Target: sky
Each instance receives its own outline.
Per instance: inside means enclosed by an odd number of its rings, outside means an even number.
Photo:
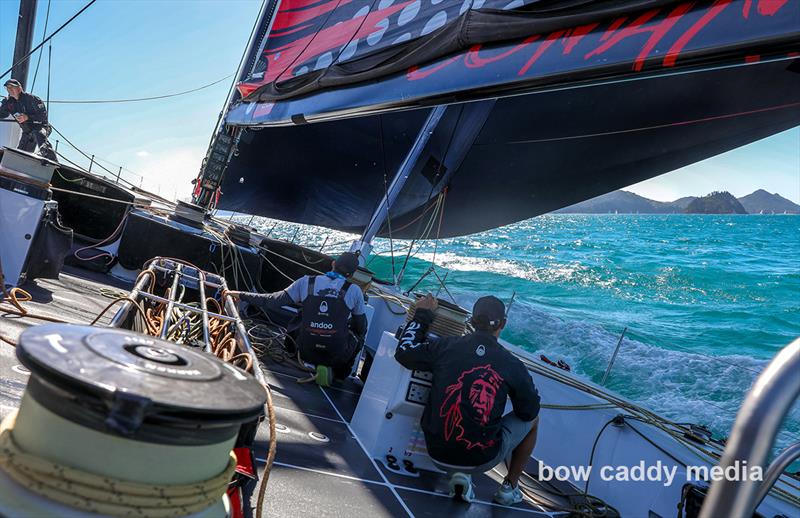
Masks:
[[[99,0],[52,40],[50,100],[115,99],[161,95],[188,90],[224,78],[236,71],[262,0]],[[50,122],[71,141],[113,172],[124,166],[123,178],[168,197],[187,197],[191,190],[189,181],[196,176],[232,81],[232,77],[201,91],[170,99],[122,104],[50,104]],[[800,129],[794,129],[627,188],[643,196],[662,201],[724,189],[739,197],[761,188],[800,203]],[[0,0],[0,73],[11,66],[19,0]],[[51,0],[48,35],[86,4],[87,0]],[[33,92],[46,99],[48,50],[45,45]],[[42,40],[48,0],[39,0],[34,45]],[[58,150],[86,168],[90,162],[61,141]],[[33,79],[38,53],[32,60],[29,83]]]

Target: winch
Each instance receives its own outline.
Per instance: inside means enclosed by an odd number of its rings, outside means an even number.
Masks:
[[[41,325],[25,331],[20,338],[16,356],[32,372],[19,409],[3,422],[0,438],[0,516],[85,516],[89,515],[184,516],[227,516],[226,491],[237,463],[232,451],[240,434],[251,433],[262,414],[267,394],[257,380],[240,369],[197,350],[124,330],[70,325]]]
[[[429,328],[429,332],[434,335],[439,337],[454,336],[460,336],[466,334],[466,323],[469,312],[459,306],[438,298],[438,306],[434,313],[434,319]],[[417,298],[411,304],[407,315],[406,322],[410,322],[415,315]]]

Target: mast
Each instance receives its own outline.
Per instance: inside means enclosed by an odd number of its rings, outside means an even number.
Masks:
[[[214,194],[222,181],[227,164],[235,150],[241,132],[237,130],[235,138],[225,133],[225,118],[230,105],[239,99],[240,95],[236,87],[241,82],[249,76],[257,62],[264,42],[271,29],[275,14],[280,6],[281,0],[262,0],[261,8],[257,19],[254,25],[246,48],[242,56],[241,60],[213,134],[197,180],[200,184],[200,189],[196,191],[193,201],[198,205],[208,208],[215,200]]]
[[[38,0],[20,0],[19,13],[15,45],[13,57],[13,66],[11,78],[18,80],[25,88],[26,86],[30,60],[25,58],[30,51],[33,40]]]
[[[23,86],[27,86],[27,78],[30,60],[24,58],[31,50],[34,32],[37,0],[20,0],[18,23],[12,65],[11,78],[19,81]],[[21,130],[20,125],[13,123],[0,123],[0,148],[7,147],[16,147],[20,138]],[[13,122],[13,118],[8,120]]]

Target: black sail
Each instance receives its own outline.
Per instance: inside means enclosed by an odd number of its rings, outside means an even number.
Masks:
[[[231,155],[221,187],[220,208],[355,232],[363,231],[433,105],[448,105],[390,214],[394,237],[442,237],[472,233],[545,213],[675,169],[800,125],[800,0],[672,2],[658,1],[509,1],[322,2],[282,1],[254,58],[254,69],[242,80],[225,116],[225,132],[238,138],[237,153]],[[433,236],[427,223],[432,203],[443,198],[444,210]]]

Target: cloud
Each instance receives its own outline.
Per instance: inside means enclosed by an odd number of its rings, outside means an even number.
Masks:
[[[152,154],[147,151],[143,150],[141,150],[135,153],[137,157],[145,158],[150,156]]]

